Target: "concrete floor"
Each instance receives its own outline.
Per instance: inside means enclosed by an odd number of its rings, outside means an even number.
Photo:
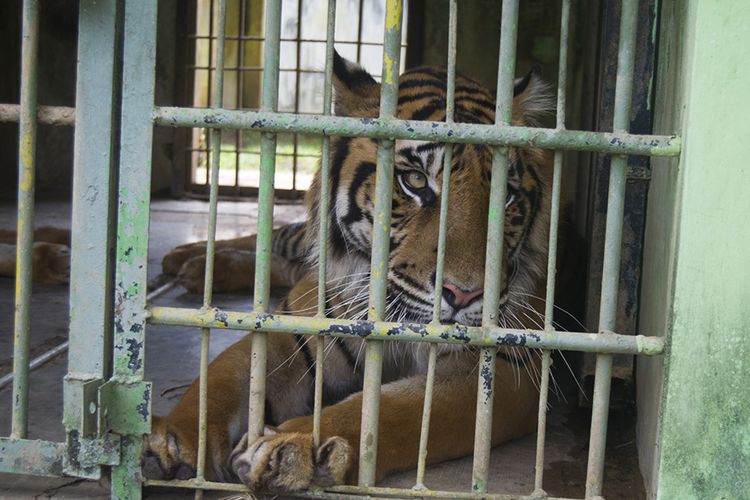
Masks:
[[[551,496],[584,497],[589,412],[555,399],[549,415],[545,464],[545,489]],[[154,382],[153,412],[165,415],[183,393],[180,387],[190,383],[198,374],[199,348],[199,331],[180,327],[150,326],[146,340],[146,379]],[[182,243],[202,240],[206,238],[207,204],[201,201],[155,201],[152,205],[149,260],[149,278],[160,274],[161,257],[171,248]],[[62,379],[66,371],[66,356],[60,356],[31,374],[30,417],[30,438],[64,441],[64,430],[62,424]],[[637,466],[632,415],[613,414],[609,435],[604,494],[608,498],[643,498],[643,489]],[[536,437],[532,435],[494,449],[492,454],[490,491],[528,495],[533,489],[535,447]],[[67,339],[67,288],[55,286],[35,286],[32,306],[34,310],[31,343],[33,357]],[[23,476],[0,474],[0,498],[108,498],[108,484],[67,479],[45,480]],[[219,208],[217,238],[230,238],[255,232],[257,205],[252,202],[221,202]],[[466,490],[471,483],[471,458],[463,458],[428,468],[426,482],[430,488],[452,491]],[[6,333],[0,337],[0,377],[11,370],[12,357],[13,281],[0,278],[0,324]],[[63,203],[37,203],[37,225],[69,226],[70,205]],[[179,286],[156,300],[156,304],[200,308],[202,297],[188,294]],[[219,307],[235,310],[249,310],[252,302],[251,296],[216,294],[214,302]],[[211,338],[211,358],[242,336],[242,332],[216,331]],[[10,386],[0,390],[0,435],[8,435],[10,430]],[[305,213],[300,205],[277,205],[274,219],[280,223],[301,220]],[[413,487],[415,471],[393,475],[382,482],[382,486]],[[0,206],[0,228],[10,228],[15,226],[15,206]],[[571,402],[577,400],[569,372],[558,370],[557,377]],[[181,498],[189,496],[185,490],[146,491],[146,498]],[[217,494],[208,498],[221,498],[227,495]]]

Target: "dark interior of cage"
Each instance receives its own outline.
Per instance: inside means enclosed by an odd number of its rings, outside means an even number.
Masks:
[[[566,283],[556,302],[555,326],[558,330],[597,332],[607,198],[609,155],[572,151],[564,154],[560,240],[570,251],[558,263],[558,284]],[[160,275],[162,256],[174,246],[207,238],[209,135],[205,129],[155,127],[154,135],[149,263],[149,278]],[[566,128],[577,130],[611,131],[618,41],[619,11],[614,2],[573,2],[568,61]],[[156,105],[208,107],[215,70],[216,33],[213,19],[214,1],[159,1]],[[584,495],[595,354],[554,352],[545,467],[545,490],[556,497]],[[314,0],[283,2],[279,111],[318,114],[322,105],[326,12]],[[635,437],[635,357],[616,354],[614,364],[603,494],[608,498],[641,498],[644,494],[638,462],[638,446],[654,446]],[[259,132],[225,131],[221,138],[220,195],[217,240],[252,234],[257,226]],[[229,5],[237,11],[228,17],[225,74],[225,108],[258,109],[261,84],[263,48],[263,0],[239,0]],[[44,3],[41,20],[39,99],[40,104],[75,106],[77,3],[54,0]],[[650,166],[648,157],[629,158],[616,332],[631,335],[637,332],[642,250]],[[154,382],[154,413],[162,414],[172,407],[198,372],[199,333],[196,328],[152,326],[147,339],[146,378]],[[36,226],[70,228],[73,169],[73,128],[43,125],[39,127]],[[457,70],[494,90],[498,72],[500,2],[473,0],[459,5]],[[304,220],[302,199],[320,160],[320,137],[280,133],[277,148],[275,225]],[[560,4],[536,0],[520,2],[516,71],[521,76],[538,64],[543,78],[555,87],[558,72]],[[449,2],[442,0],[410,0],[405,9],[402,70],[422,65],[446,66]],[[382,56],[384,7],[381,2],[339,0],[337,51],[379,75]],[[58,354],[31,372],[30,437],[63,441],[61,380],[67,369],[65,356]],[[640,2],[631,127],[633,133],[651,132],[651,83],[655,65],[655,1]],[[64,285],[34,284],[31,359],[56,348],[67,340],[68,292]],[[533,435],[493,449],[490,491],[528,494],[533,487],[535,439]],[[17,104],[20,73],[20,2],[1,2],[0,7],[0,69],[0,102]],[[13,229],[16,222],[18,124],[0,123],[0,166],[0,228]],[[432,489],[450,489],[471,481],[471,459],[461,459],[429,468],[427,481]],[[159,305],[200,308],[203,298],[175,285],[153,300]],[[0,278],[0,320],[6,332],[12,332],[14,291],[12,278]],[[250,291],[216,295],[213,302],[223,309],[248,311],[253,304]],[[12,334],[0,336],[0,377],[12,373]],[[210,351],[212,357],[244,334],[224,331],[213,335]],[[385,479],[385,486],[413,487],[413,471]],[[0,387],[3,409],[10,403],[10,385]],[[5,432],[10,428],[9,412],[2,411],[0,421]],[[553,114],[541,125],[555,128]]]

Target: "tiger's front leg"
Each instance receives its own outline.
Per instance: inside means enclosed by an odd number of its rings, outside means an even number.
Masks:
[[[240,479],[252,490],[292,491],[307,488],[311,485],[325,486],[355,482],[359,454],[362,396],[361,391],[335,405],[324,408],[321,414],[321,446],[315,449],[312,438],[312,416],[298,417],[282,423],[274,434],[262,436],[249,444],[245,437],[235,449],[230,460],[231,467]],[[471,454],[474,446],[474,428],[477,387],[476,356],[468,353],[459,359],[444,357],[438,361],[433,398],[427,463],[435,463]],[[382,385],[378,436],[377,481],[392,472],[414,468],[417,463],[426,376],[420,375]],[[513,374],[514,367],[498,358],[492,440],[494,444],[525,435],[535,429],[538,393],[528,374]]]

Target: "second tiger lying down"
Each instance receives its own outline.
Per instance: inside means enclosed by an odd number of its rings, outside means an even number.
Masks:
[[[324,380],[325,407],[322,413],[322,444],[315,450],[311,434],[315,353],[304,335],[269,335],[266,423],[275,427],[255,442],[242,437],[247,425],[248,387],[253,333],[218,355],[208,368],[207,477],[213,480],[242,481],[252,489],[288,491],[352,481],[357,471],[363,375],[363,340],[327,338]],[[396,147],[386,319],[426,323],[432,318],[444,144],[398,139]],[[366,316],[375,190],[376,140],[338,137],[332,140],[329,255],[326,283],[329,317],[360,319]],[[492,150],[487,145],[456,144],[450,186],[445,276],[442,290],[441,321],[475,326],[481,323]],[[503,271],[499,316],[508,326],[521,327],[525,309],[541,307],[528,297],[542,295],[547,254],[549,157],[538,149],[510,149],[504,234]],[[376,477],[416,466],[425,385],[426,347],[388,343],[384,358]],[[478,353],[470,347],[443,345],[439,348],[427,461],[433,463],[473,453]],[[154,419],[153,432],[145,438],[144,473],[151,478],[191,477],[195,472],[198,444],[198,385],[197,380],[168,416]],[[534,377],[537,356],[501,350],[497,357],[492,443],[496,444],[534,431],[538,394]],[[274,313],[313,316],[316,311],[316,278],[319,181],[317,177],[308,194],[307,223],[286,228],[274,238],[300,243],[288,246],[285,258],[300,263],[310,272],[298,281]],[[401,75],[397,116],[406,120],[445,120],[445,70],[423,67]],[[361,67],[335,56],[335,114],[362,118],[378,116],[379,86]],[[493,124],[495,101],[486,89],[466,77],[456,78],[456,122]],[[516,83],[512,123],[525,126],[551,107],[543,85],[532,73]],[[172,256],[174,267],[189,271],[195,253],[185,246]],[[252,240],[222,244],[230,255],[233,247],[249,253],[238,260],[251,259]],[[229,275],[226,289],[239,286]],[[237,282],[248,279],[235,272]]]

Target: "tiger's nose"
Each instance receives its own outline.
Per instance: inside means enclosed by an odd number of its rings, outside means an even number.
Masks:
[[[479,289],[471,291],[465,291],[450,283],[444,283],[442,293],[443,297],[450,306],[456,309],[464,308],[470,304],[475,298],[480,297],[483,293],[483,289]]]

